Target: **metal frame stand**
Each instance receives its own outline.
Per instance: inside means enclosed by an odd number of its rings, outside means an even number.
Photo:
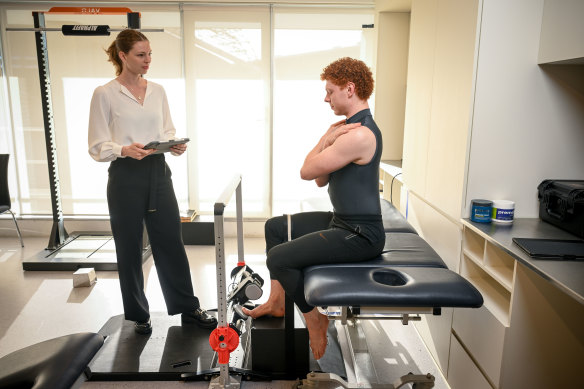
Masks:
[[[35,40],[36,44],[39,76],[41,96],[48,167],[53,218],[53,223],[47,249],[51,250],[55,250],[64,245],[69,237],[64,225],[60,188],[59,174],[55,131],[54,127],[50,71],[48,55],[45,19],[45,12],[33,12]],[[140,29],[140,20],[137,13],[130,12],[128,14],[128,25],[132,28]]]
[[[214,224],[216,256],[217,297],[218,305],[218,329],[230,327],[227,315],[226,265],[225,260],[224,212],[227,205],[234,192],[236,196],[237,241],[238,247],[238,262],[244,264],[243,238],[242,198],[241,181],[241,175],[237,174],[231,181],[225,189],[214,206]],[[225,363],[218,363],[220,375],[212,379],[209,388],[240,388],[241,377],[231,377],[229,373],[229,362]],[[226,343],[220,343],[220,347],[227,347]]]
[[[12,211],[12,210],[9,209],[7,210],[11,215],[15,224],[16,229],[18,234],[19,240],[20,238],[21,247],[24,247],[24,245],[21,233],[18,225],[14,214]]]
[[[53,216],[53,224],[47,248],[51,250],[55,250],[64,244],[69,236],[64,225],[63,214],[61,200],[59,174],[56,150],[54,123],[53,118],[51,86],[47,45],[46,32],[41,30],[45,28],[45,22],[44,13],[40,12],[33,12],[34,24],[35,29],[40,29],[35,31],[35,35],[42,105],[45,133],[45,139],[49,173],[51,200]]]
[[[319,382],[332,382],[340,385],[348,389],[359,388],[382,389],[397,389],[407,384],[412,384],[412,389],[429,389],[434,387],[435,377],[430,374],[423,375],[410,373],[400,377],[392,384],[380,383],[369,349],[366,337],[357,317],[353,317],[348,307],[341,307],[331,316],[326,312],[329,319],[335,320],[339,343],[347,377],[347,381],[332,373],[321,373],[313,372],[309,373],[299,386],[303,388],[318,387]],[[420,316],[411,317],[409,313],[380,319],[400,320],[405,326],[410,321],[420,321]],[[429,313],[424,310],[417,311],[414,309],[412,313],[416,315],[420,313]],[[378,317],[365,317],[363,319],[379,319]],[[334,309],[340,307],[328,307]]]

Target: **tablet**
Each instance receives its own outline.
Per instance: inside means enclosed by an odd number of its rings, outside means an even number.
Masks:
[[[511,239],[524,251],[533,258],[545,259],[568,260],[584,260],[584,240],[571,240],[549,239],[517,238]]]
[[[171,147],[175,145],[188,143],[191,140],[188,138],[182,138],[174,140],[166,141],[154,141],[150,142],[144,146],[144,150],[152,149],[156,149],[156,152],[154,154],[169,152]]]

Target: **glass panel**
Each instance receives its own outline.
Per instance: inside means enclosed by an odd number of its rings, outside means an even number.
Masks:
[[[172,5],[150,5],[140,7],[143,28],[164,28],[165,33],[147,33],[153,49],[153,66],[146,77],[165,86],[178,136],[188,136],[192,139],[186,158],[166,158],[171,167],[180,208],[209,213],[217,197],[234,173],[243,173],[244,212],[246,217],[270,217],[270,192],[273,178],[274,214],[298,211],[328,203],[327,191],[299,179],[299,170],[305,155],[332,122],[339,120],[323,102],[325,88],[319,78],[322,68],[341,56],[359,57],[371,65],[375,45],[373,29],[362,29],[360,25],[373,23],[373,9],[302,8],[277,6],[275,10],[274,55],[275,74],[270,73],[270,6],[218,6],[184,5],[184,60],[182,54],[180,14]],[[115,37],[73,37],[50,31],[48,38],[53,107],[62,199],[65,214],[107,215],[105,195],[108,164],[95,163],[87,153],[87,125],[89,104],[94,88],[114,78],[114,70],[103,51]],[[18,180],[21,212],[27,214],[51,214],[49,184],[35,45],[33,32],[4,32],[5,87],[0,104],[11,109],[11,115],[4,115],[0,123],[0,141],[7,139],[19,154],[12,162],[16,164]],[[127,24],[126,16],[84,15],[46,15],[47,27],[59,27],[63,24],[109,24],[113,29]],[[33,27],[31,9],[4,9],[5,27]],[[271,97],[271,75],[274,82],[274,98]],[[12,125],[12,133],[5,128]]]
[[[108,214],[106,198],[107,174],[108,163],[96,163],[87,153],[87,128],[90,102],[94,89],[115,77],[115,71],[104,51],[115,38],[117,31],[110,36],[65,36],[58,32],[46,32],[47,38],[54,124],[56,135],[57,155],[62,206],[64,214],[85,215],[101,215]],[[33,32],[7,31],[5,53],[8,64],[16,144],[19,151],[19,172],[23,213],[52,214],[49,184],[41,101],[34,36]],[[164,28],[164,32],[146,33],[153,49],[153,64],[146,78],[163,85],[168,95],[172,118],[177,130],[177,136],[186,136],[184,87],[181,62],[180,15],[178,11],[162,12],[141,11],[142,28]],[[69,15],[45,14],[46,28],[59,28],[64,24],[107,24],[113,29],[127,25],[127,15]],[[169,155],[167,160],[173,172],[175,190],[182,210],[187,208],[187,193],[186,158],[175,158]],[[33,27],[33,19],[30,11],[7,10],[8,27]]]
[[[2,43],[0,39],[0,153],[2,154],[11,153],[11,148],[12,140],[10,128],[10,123],[9,108],[7,98],[7,90],[6,86],[7,81],[5,77],[4,64],[3,66],[4,59],[2,56]]]
[[[11,158],[12,163],[17,162],[19,185],[21,213],[51,214],[48,173],[43,128],[43,122],[34,34],[30,32],[19,32],[7,31],[5,35],[3,50],[11,110],[14,146],[18,153],[15,158]],[[30,10],[7,10],[4,16],[6,23],[6,27],[20,27],[24,28],[33,27],[33,20]]]
[[[5,76],[4,63],[4,59],[2,56],[2,43],[0,40],[0,154],[10,154],[7,174],[9,191],[11,199],[11,211],[14,213],[20,213],[20,206],[18,201],[17,180],[15,166],[15,156],[13,148],[13,141],[11,129],[11,119],[8,101],[8,95],[7,80]],[[1,175],[5,172],[0,172]],[[3,205],[8,205],[4,203]]]
[[[269,86],[270,65],[269,58],[269,7],[193,7],[184,12],[186,80],[189,132],[195,139],[193,146],[197,152],[189,154],[189,165],[195,173],[190,176],[190,192],[194,203],[193,207],[201,213],[210,213],[214,203],[234,174],[242,173],[243,210],[246,217],[267,216],[269,208]],[[231,201],[227,214],[233,214],[235,201]]]
[[[365,9],[342,10],[327,8],[276,8],[274,18],[274,51],[275,59],[273,154],[273,215],[303,211],[331,209],[326,188],[318,188],[315,183],[301,180],[299,172],[306,155],[318,141],[331,124],[343,118],[336,116],[325,102],[324,82],[319,80],[323,68],[336,59],[347,56],[364,60],[374,71],[372,54],[374,43],[372,30],[363,29],[362,24],[373,24],[373,10]],[[373,108],[373,100],[369,104]]]

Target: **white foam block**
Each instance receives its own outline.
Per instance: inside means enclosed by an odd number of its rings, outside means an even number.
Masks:
[[[96,274],[94,268],[79,268],[73,275],[73,287],[88,287],[94,284],[97,280]]]

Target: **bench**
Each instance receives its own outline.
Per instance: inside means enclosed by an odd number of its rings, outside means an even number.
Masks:
[[[0,358],[0,388],[62,389],[68,389],[86,380],[83,374],[88,364],[103,344],[104,339],[101,335],[94,333],[77,333],[48,340],[23,348]]]
[[[458,274],[448,269],[445,263],[423,238],[419,236],[403,216],[391,204],[381,199],[386,241],[385,248],[379,257],[364,262],[310,266],[304,270],[305,299],[308,303],[321,308],[332,319],[337,320],[337,332],[341,348],[353,355],[343,355],[348,380],[329,373],[310,373],[305,381],[311,385],[319,381],[333,381],[347,388],[381,387],[363,382],[357,371],[376,371],[360,366],[366,361],[371,363],[367,348],[351,346],[351,339],[365,339],[361,328],[357,325],[359,320],[390,318],[400,319],[404,325],[413,320],[420,320],[420,314],[440,315],[442,307],[479,308],[484,303],[481,294],[471,283]],[[392,385],[382,385],[386,388],[398,388],[410,382],[417,389],[434,387],[434,378],[430,375],[415,375],[410,373],[401,377]]]

